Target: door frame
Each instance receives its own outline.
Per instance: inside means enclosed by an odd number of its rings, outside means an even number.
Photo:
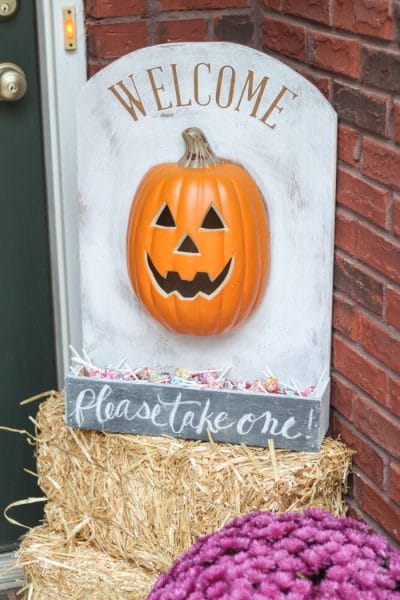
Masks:
[[[78,234],[76,126],[75,108],[77,92],[87,77],[85,18],[83,0],[36,0],[36,14],[41,100],[44,164],[47,198],[48,222],[54,318],[55,344],[58,386],[61,390],[64,386],[64,377],[69,369],[69,344],[81,348],[81,309]],[[13,553],[0,553],[0,590],[20,587],[23,580],[23,571],[17,564]],[[75,8],[77,50],[69,51],[64,50],[63,25],[63,10],[66,6]]]
[[[64,386],[64,377],[69,369],[69,344],[81,349],[81,307],[78,234],[76,132],[76,95],[87,78],[85,17],[83,0],[37,0],[36,8],[43,134],[43,139],[47,196],[49,237],[54,314],[56,358],[58,385],[61,390]],[[64,50],[63,23],[63,10],[66,6],[75,8],[77,48],[70,51]]]

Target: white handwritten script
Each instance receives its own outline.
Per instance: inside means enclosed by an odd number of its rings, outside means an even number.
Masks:
[[[294,440],[308,435],[315,424],[313,415],[314,409],[310,408],[303,425],[298,424],[295,417],[283,411],[283,415],[273,414],[271,410],[260,412],[246,411],[246,404],[241,404],[239,415],[237,409],[229,411],[229,403],[223,411],[212,407],[216,404],[206,395],[197,399],[187,399],[182,396],[186,391],[167,390],[172,397],[167,400],[155,391],[151,400],[141,398],[140,394],[131,398],[125,397],[113,398],[113,387],[105,383],[97,391],[89,386],[79,390],[75,398],[68,400],[68,425],[85,428],[118,430],[119,424],[124,423],[120,430],[135,433],[144,433],[203,439],[207,437],[207,433],[216,434],[226,431],[232,432],[234,438],[251,435],[267,437],[281,437],[287,440]],[[118,428],[112,427],[113,422]]]

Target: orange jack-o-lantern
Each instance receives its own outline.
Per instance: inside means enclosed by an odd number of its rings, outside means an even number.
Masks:
[[[196,128],[189,128],[182,133],[187,149],[179,163],[158,164],[148,171],[138,187],[131,209],[127,239],[127,256],[129,273],[132,285],[142,304],[154,318],[174,332],[195,335],[216,335],[233,329],[252,313],[262,297],[269,270],[269,235],[266,209],[258,187],[247,171],[240,165],[216,157],[202,132]]]

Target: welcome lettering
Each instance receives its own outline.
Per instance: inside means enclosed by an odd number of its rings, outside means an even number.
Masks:
[[[270,92],[270,78],[264,74],[260,76],[250,69],[243,74],[228,64],[216,69],[211,63],[200,62],[195,65],[189,74],[190,95],[184,98],[182,90],[182,73],[175,62],[167,66],[154,66],[144,71],[146,87],[139,91],[134,74],[128,74],[125,80],[119,80],[107,88],[113,96],[135,121],[147,116],[150,111],[156,109],[157,113],[177,108],[191,106],[207,107],[213,104],[222,109],[230,109],[240,112],[246,113],[271,129],[275,128],[280,114],[290,103],[298,98],[298,94],[285,85],[280,85],[279,92]]]

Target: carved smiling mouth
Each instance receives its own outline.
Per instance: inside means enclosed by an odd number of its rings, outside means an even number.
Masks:
[[[192,280],[188,280],[182,279],[177,271],[168,271],[166,275],[162,276],[156,268],[149,255],[146,253],[147,262],[153,281],[158,289],[164,295],[169,295],[175,293],[183,299],[192,299],[199,295],[209,299],[213,297],[221,288],[229,276],[233,265],[233,258],[230,258],[224,267],[213,281],[207,272],[197,272]]]

